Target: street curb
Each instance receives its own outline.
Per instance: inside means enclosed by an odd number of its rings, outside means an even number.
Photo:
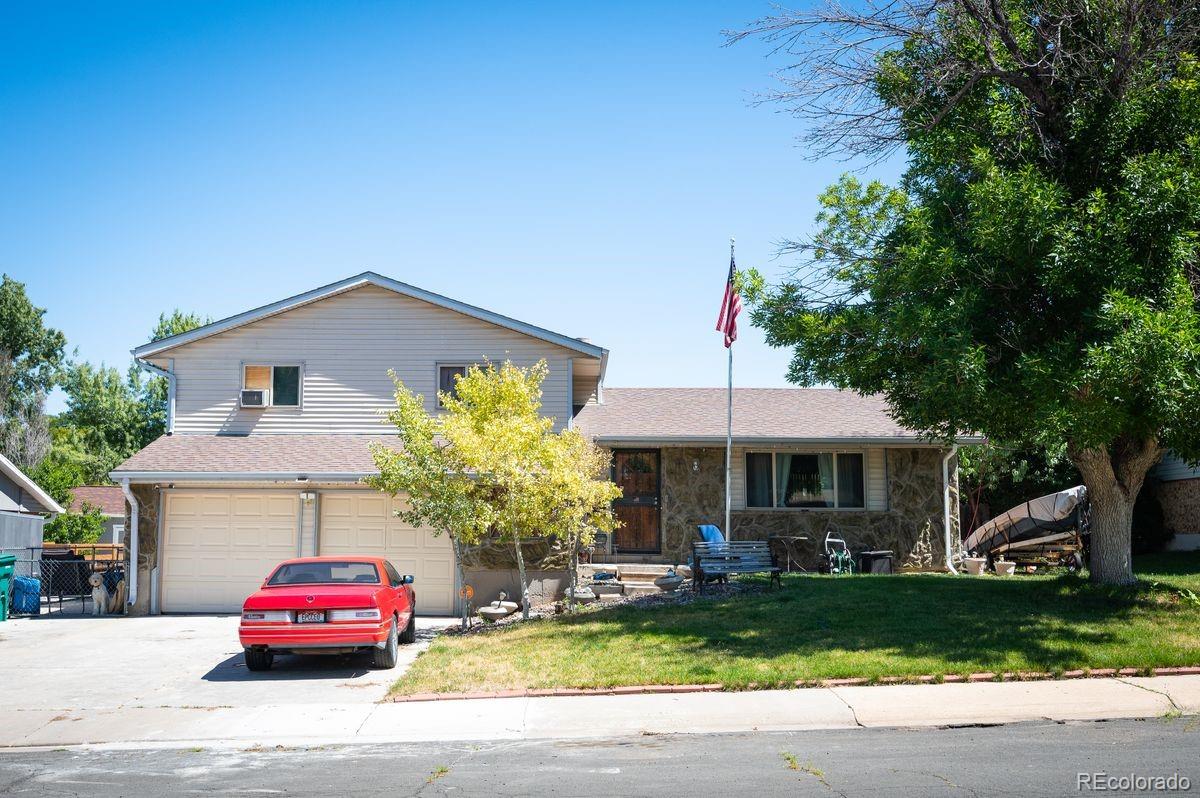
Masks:
[[[1107,668],[1070,670],[1057,674],[1046,672],[1021,672],[954,674],[939,676],[927,675],[916,677],[846,678],[809,681],[798,680],[789,685],[761,685],[753,683],[727,692],[741,692],[763,689],[822,688],[854,686],[872,686],[1001,682],[1045,681],[1148,676],[1200,675],[1200,666],[1175,666],[1148,669],[1144,668]],[[647,685],[604,688],[565,688],[531,689],[450,693],[415,693],[410,695],[385,698],[384,703],[398,703],[509,698],[526,698],[701,693],[726,692],[724,684],[693,684],[689,685]]]

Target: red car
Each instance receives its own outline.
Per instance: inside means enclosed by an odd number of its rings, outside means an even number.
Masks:
[[[344,557],[310,557],[288,560],[277,566],[258,591],[245,600],[238,632],[249,671],[268,671],[276,654],[339,654],[370,650],[375,668],[394,668],[398,657],[398,643],[412,643],[415,638],[415,596],[412,576],[401,576],[385,558],[352,556]]]

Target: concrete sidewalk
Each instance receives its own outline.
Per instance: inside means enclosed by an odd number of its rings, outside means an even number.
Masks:
[[[1167,676],[1151,678],[1116,678],[1061,681],[819,688],[780,691],[464,700],[394,704],[302,704],[237,707],[133,706],[84,711],[18,709],[6,711],[0,727],[0,746],[13,747],[84,745],[238,747],[446,741],[489,741],[535,739],[579,739],[636,735],[990,724],[1049,719],[1058,721],[1161,717],[1165,715],[1200,713],[1200,676]]]

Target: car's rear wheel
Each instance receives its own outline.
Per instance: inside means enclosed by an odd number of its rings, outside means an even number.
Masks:
[[[403,644],[410,644],[414,642],[416,638],[415,631],[415,607],[413,607],[408,623],[404,630],[400,635],[399,642]]]
[[[248,670],[253,671],[267,671],[272,667],[274,655],[270,650],[247,648],[244,651],[245,660]]]
[[[384,669],[394,668],[398,659],[398,638],[396,621],[394,617],[389,627],[389,633],[384,647],[372,649],[372,663],[375,668]]]

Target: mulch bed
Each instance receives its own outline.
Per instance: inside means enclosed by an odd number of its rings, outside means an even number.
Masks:
[[[590,604],[577,604],[569,614],[563,600],[531,605],[528,622],[554,618],[574,617],[604,612],[619,607],[631,606],[644,609],[691,604],[699,598],[710,599],[758,593],[767,590],[765,586],[731,581],[726,584],[711,584],[705,586],[703,594],[697,594],[688,582],[674,592],[657,594],[623,595],[598,600]],[[493,622],[488,622],[475,615],[471,620],[471,625],[465,630],[458,626],[445,628],[441,634],[456,635],[486,633],[524,622],[521,611],[517,611],[504,618]]]

